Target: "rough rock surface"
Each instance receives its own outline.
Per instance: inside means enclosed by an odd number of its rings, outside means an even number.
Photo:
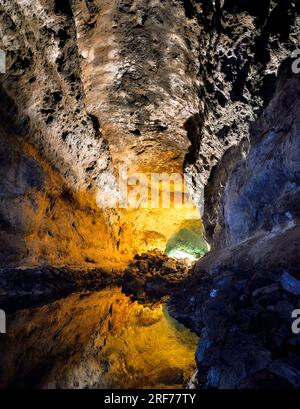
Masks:
[[[105,288],[113,287],[121,284],[122,273],[120,271],[99,269],[86,270],[78,269],[74,270],[64,267],[57,268],[46,266],[21,270],[23,269],[8,268],[0,270],[0,308],[7,312],[26,308],[30,308],[40,305],[44,305],[48,302],[62,298],[72,293],[90,290],[98,290]]]
[[[78,233],[71,223],[60,228],[54,238],[60,246],[59,235],[67,234],[78,247],[78,253],[88,246],[91,253],[77,261],[84,265],[84,258],[98,260],[116,251],[126,260],[135,253],[157,247],[163,250],[170,236],[176,232],[182,220],[199,217],[195,206],[188,210],[142,209],[128,211],[112,209],[97,212],[97,205],[109,189],[111,177],[118,174],[118,164],[129,165],[129,175],[135,172],[182,172],[184,159],[190,143],[183,125],[187,117],[198,112],[199,60],[197,46],[199,27],[196,23],[187,21],[183,5],[179,2],[153,3],[149,9],[147,2],[109,1],[41,1],[37,4],[35,0],[25,1],[1,1],[0,34],[0,46],[6,53],[6,74],[1,74],[1,121],[3,128],[0,133],[15,150],[16,140],[20,146],[16,149],[22,154],[25,143],[34,147],[38,155],[60,175],[75,197],[84,193],[83,207],[92,207],[103,226],[99,233],[100,240],[94,240],[95,234],[91,234],[90,242],[79,246],[83,233]],[[48,246],[48,234],[40,234],[38,239],[32,234],[30,227],[18,232],[17,245],[12,235],[5,238],[6,252],[1,258],[5,264],[9,256],[17,265],[36,264],[33,257],[26,259],[26,252],[35,252],[37,258],[46,259],[40,245]],[[11,218],[16,219],[24,210],[23,203],[5,199],[4,206],[10,208]],[[44,261],[62,260],[59,249],[52,249],[52,258]],[[74,208],[67,204],[68,219],[73,218]],[[93,224],[93,216],[87,212],[85,224]],[[63,264],[75,258],[74,252],[65,258]],[[37,212],[44,213],[40,203],[36,203]],[[28,225],[35,215],[28,214]],[[84,227],[75,222],[78,232]],[[33,219],[34,231],[39,228]],[[50,206],[54,199],[47,199]],[[52,231],[46,223],[45,229]]]
[[[33,265],[69,266],[73,268],[84,267],[88,269],[97,266],[109,268],[122,266],[122,256],[116,253],[116,247],[109,228],[105,223],[106,219],[93,200],[85,192],[75,193],[56,171],[45,162],[30,145],[20,143],[14,134],[9,134],[3,131],[0,135],[0,267],[14,266],[29,267]]]
[[[143,209],[101,211],[97,204],[106,190],[111,176],[118,175],[118,164],[128,165],[130,176],[135,172],[192,172],[191,192],[200,182],[205,184],[204,226],[213,251],[195,266],[179,286],[177,266],[164,269],[164,260],[158,271],[149,257],[136,260],[126,275],[126,285],[135,296],[145,301],[150,294],[160,300],[168,286],[168,277],[177,290],[169,304],[173,314],[200,334],[197,356],[199,386],[209,388],[300,387],[299,338],[291,332],[291,313],[299,304],[299,119],[299,75],[292,75],[290,54],[298,45],[300,31],[299,2],[291,0],[235,1],[167,0],[163,2],[140,0],[34,1],[2,0],[0,4],[0,45],[7,53],[7,73],[1,75],[0,138],[0,265],[74,264],[78,267],[124,263],[135,253],[155,248],[163,248],[185,219],[196,220],[197,208],[148,211]],[[77,379],[58,382],[57,386],[76,383]],[[146,269],[150,275],[148,288],[144,276]],[[195,194],[196,204],[202,199]]]
[[[219,212],[215,213],[218,227],[214,233],[215,247],[213,251],[198,262],[192,275],[182,287],[182,293],[175,295],[170,305],[172,314],[198,332],[200,340],[196,354],[199,387],[208,388],[300,388],[300,376],[299,336],[292,331],[292,312],[299,307],[300,272],[299,267],[299,171],[300,167],[299,134],[299,104],[300,84],[299,75],[292,73],[292,60],[287,59],[279,70],[273,97],[259,119],[250,128],[250,146],[240,161],[236,154],[236,165],[231,164],[218,178],[224,185]],[[227,163],[226,158],[219,165],[223,165]],[[211,189],[212,197],[215,190]]]
[[[299,171],[300,167],[299,114],[300,107],[299,100],[300,90],[299,75],[293,75],[291,67],[292,61],[287,59],[279,72],[275,94],[272,100],[257,123],[253,127],[251,133],[251,147],[246,159],[240,162],[234,169],[227,183],[221,204],[224,220],[219,223],[224,225],[220,240],[223,246],[237,244],[261,232],[272,235],[276,235],[276,231],[293,230],[299,223],[300,176]]]
[[[172,293],[179,290],[181,283],[188,277],[190,270],[190,265],[187,260],[177,260],[173,258],[169,258],[163,254],[158,252],[153,252],[135,256],[133,262],[126,268],[122,277],[122,289],[126,295],[145,304],[166,301]]]
[[[299,336],[292,332],[292,311],[300,307],[299,298],[294,291],[295,283],[300,284],[300,274],[296,277],[286,272],[278,274],[268,270],[264,272],[221,270],[213,275],[208,274],[199,267],[197,273],[182,287],[182,291],[170,301],[169,308],[171,315],[199,334],[200,339],[196,353],[196,359],[198,367],[198,387],[212,389],[245,389],[268,388],[273,389],[300,388],[300,375]]]
[[[76,196],[83,191],[88,197],[83,206],[97,210],[97,204],[104,194],[110,191],[109,182],[113,175],[118,175],[118,165],[129,165],[129,176],[136,172],[183,172],[184,168],[194,175],[191,190],[199,182],[207,182],[226,151],[247,137],[248,123],[266,106],[274,92],[274,81],[279,64],[296,47],[299,28],[297,12],[299,7],[291,0],[265,1],[258,7],[246,0],[236,4],[230,0],[214,2],[168,0],[164,2],[137,0],[105,1],[101,0],[77,1],[34,1],[3,0],[0,5],[0,47],[5,50],[7,58],[7,72],[1,76],[1,117],[3,138],[11,137],[9,144],[14,145],[16,140],[20,143],[19,151],[24,152],[24,142],[33,146],[42,159],[56,170]],[[135,253],[157,248],[164,250],[168,240],[178,229],[183,220],[197,218],[197,208],[187,209],[138,209],[126,210],[106,209],[100,217],[103,228],[100,235],[103,246],[99,252],[99,240],[83,243],[80,250],[89,247],[90,253],[77,262],[84,264],[84,258],[98,260],[115,251],[127,260]],[[7,235],[5,239],[6,252],[2,258],[5,263],[11,251],[14,264],[35,263],[34,256],[26,260],[26,251],[45,259],[41,245],[48,246],[48,234],[40,234],[38,239],[26,228],[14,235]],[[208,238],[211,238],[216,227],[216,214],[222,187],[218,186],[206,200],[205,216]],[[65,233],[79,246],[82,234],[76,234],[81,228],[75,223],[59,229],[59,234]],[[22,203],[4,201],[4,206],[10,207],[11,218],[15,219],[24,211]],[[52,249],[53,259],[61,259],[58,249]],[[75,210],[68,205],[66,210],[71,216]],[[37,202],[37,211],[42,214],[43,209]],[[93,224],[93,218],[87,211],[87,218]],[[32,214],[27,216],[28,222],[36,216]],[[59,241],[59,235],[54,234],[54,240]]]
[[[186,168],[195,174],[194,184],[201,182],[209,186],[218,175],[216,169],[225,152],[227,157],[226,164],[220,168],[226,173],[229,165],[228,152],[229,148],[234,147],[244,138],[247,143],[249,123],[257,118],[269,102],[275,92],[275,81],[280,64],[297,48],[299,39],[299,2],[281,0],[277,1],[262,1],[258,4],[245,0],[237,2],[229,0],[210,2],[186,2],[189,18],[197,18],[202,29],[200,39],[200,71],[201,85],[199,91],[200,108],[198,116],[190,118],[187,122],[188,133],[191,141],[190,153],[186,158]],[[214,196],[206,194],[204,216],[207,226],[214,225],[214,216],[222,190],[222,183],[214,192]],[[211,239],[211,233],[207,232],[208,238]]]
[[[242,157],[248,149],[249,137],[249,123],[257,118],[268,104],[275,91],[277,71],[282,61],[290,55],[298,47],[299,35],[299,3],[291,1],[264,1],[257,5],[250,1],[235,2],[231,1],[214,3],[206,2],[201,17],[205,35],[201,37],[203,42],[202,49],[201,77],[204,78],[201,96],[204,105],[203,114],[198,121],[198,125],[193,127],[192,147],[186,161],[186,168],[195,174],[194,185],[202,181],[205,185],[205,200],[203,218],[206,229],[206,237],[213,248],[218,245],[217,237],[220,229],[218,222],[219,205],[228,175],[237,162],[237,156]]]

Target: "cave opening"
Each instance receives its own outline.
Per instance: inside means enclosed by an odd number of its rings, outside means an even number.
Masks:
[[[166,246],[165,253],[170,257],[181,259],[186,259],[191,261],[195,261],[206,254],[209,250],[209,246],[204,237],[203,227],[202,223],[200,219],[190,220],[184,220],[180,226],[177,232],[174,233],[169,239]]]
[[[204,238],[204,229],[200,216],[201,212],[195,198],[203,198],[203,190],[199,185],[196,191],[191,191],[191,175],[183,172],[183,162],[177,164],[178,172],[173,171],[165,165],[164,172],[141,172],[134,163],[120,166],[117,171],[117,176],[112,178],[112,182],[104,195],[103,190],[99,190],[97,198],[98,205],[107,215],[111,225],[115,225],[115,240],[119,254],[127,255],[127,263],[132,261],[134,256],[150,252],[158,252],[172,258],[184,260],[188,262],[195,261],[207,253],[209,248]],[[153,161],[152,168],[160,168],[160,164]]]

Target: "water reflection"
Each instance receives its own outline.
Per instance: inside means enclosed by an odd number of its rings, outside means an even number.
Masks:
[[[38,308],[19,311],[7,317],[7,335],[0,335],[0,386],[4,388],[8,387],[43,388],[114,388],[181,387],[189,378],[195,369],[194,354],[198,340],[197,336],[169,317],[165,308],[161,305],[152,309],[131,302],[118,288],[92,293],[74,294],[66,298]]]

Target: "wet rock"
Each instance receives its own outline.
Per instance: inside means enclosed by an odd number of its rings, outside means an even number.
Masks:
[[[295,295],[300,295],[300,281],[287,272],[284,272],[281,277],[280,282],[283,288],[284,289],[289,292]]]
[[[182,293],[173,293],[169,302],[169,310],[172,315],[199,333],[200,341],[195,355],[198,369],[198,388],[228,388],[241,389],[266,387],[267,388],[297,388],[300,354],[295,351],[293,358],[289,357],[295,345],[299,345],[291,329],[291,315],[296,305],[294,294],[282,291],[279,281],[282,273],[275,274],[264,271],[260,272],[256,271],[255,276],[241,279],[238,274],[226,270],[222,273],[220,269],[216,277],[211,277],[204,271],[199,269],[199,262],[197,274],[193,273],[182,283]],[[185,293],[193,294],[193,302],[186,302]],[[277,362],[274,357],[283,357]],[[218,290],[214,291],[219,282]],[[248,274],[241,274],[244,278]]]
[[[183,261],[170,258],[158,251],[135,256],[134,260],[125,270],[122,279],[122,288],[125,294],[144,303],[151,303],[166,300],[172,293],[180,288],[180,284],[187,278],[190,270],[190,265]]]
[[[293,304],[284,299],[277,302],[275,306],[275,310],[277,311],[279,315],[283,320],[287,320],[291,318],[291,310],[292,312],[294,308]]]
[[[71,293],[86,290],[95,290],[119,285],[120,283],[122,272],[117,270],[107,270],[101,269],[85,270],[79,269],[75,270],[68,268],[58,268],[46,267],[23,269],[16,269],[12,268],[0,269],[0,307],[7,311],[14,311],[22,308],[26,308],[44,304],[51,301],[61,298]]]
[[[255,290],[252,294],[253,297],[259,297],[272,294],[274,292],[278,291],[279,287],[278,284],[273,284],[268,286],[259,288]]]
[[[300,388],[300,370],[297,369],[293,366],[288,365],[286,362],[279,360],[275,360],[271,365],[270,367],[271,371],[275,373],[278,376],[285,379],[296,388]]]

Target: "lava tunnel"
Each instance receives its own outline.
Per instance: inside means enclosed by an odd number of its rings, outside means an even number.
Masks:
[[[0,0],[0,389],[194,389],[194,395],[178,393],[178,396],[196,396],[201,389],[300,389],[300,262],[300,159],[299,3],[294,0],[262,1],[260,7],[249,1],[158,0]]]

